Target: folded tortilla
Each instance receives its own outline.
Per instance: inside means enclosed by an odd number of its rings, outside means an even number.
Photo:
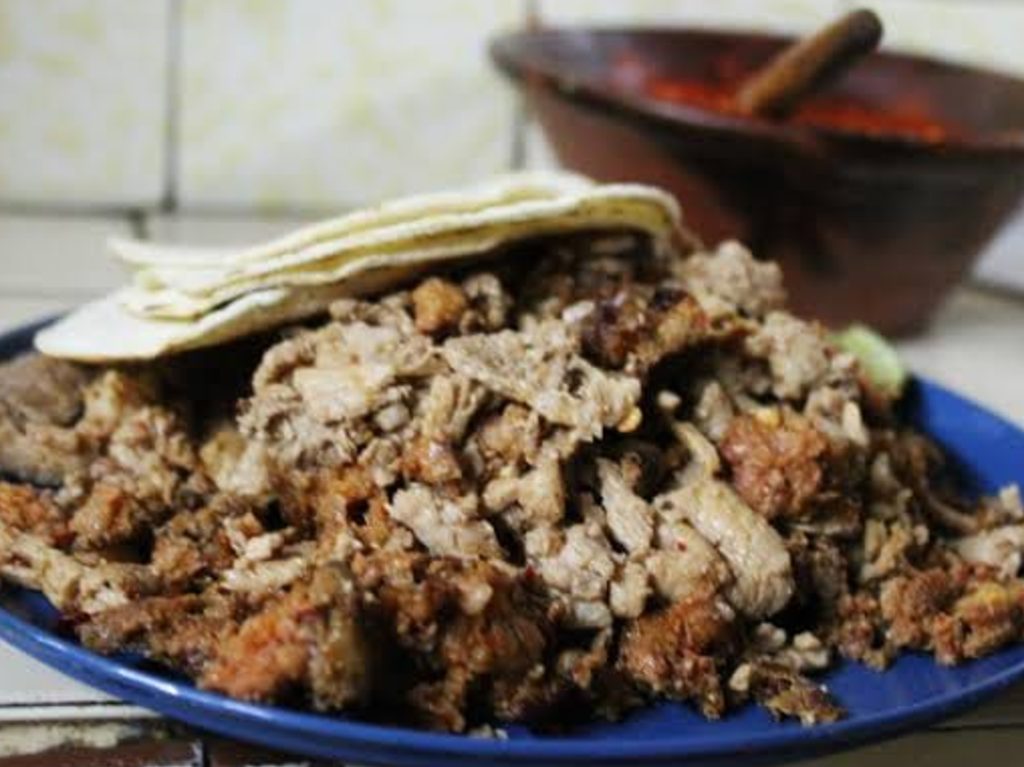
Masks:
[[[494,254],[500,247],[529,238],[579,231],[634,231],[646,234],[666,248],[685,236],[675,201],[661,190],[635,185],[597,185],[571,175],[563,180],[563,192],[547,199],[531,198],[493,204],[495,186],[483,187],[477,198],[467,193],[432,198],[447,200],[447,212],[413,218],[409,210],[424,208],[423,198],[405,208],[397,203],[374,210],[389,210],[392,221],[405,216],[399,223],[382,224],[386,216],[377,215],[375,226],[369,226],[370,213],[348,219],[366,224],[362,230],[351,226],[346,235],[326,237],[327,228],[308,228],[263,246],[264,259],[255,258],[258,248],[230,253],[219,264],[209,250],[185,267],[171,256],[163,265],[142,267],[139,272],[178,282],[176,287],[155,287],[143,280],[79,309],[36,335],[36,347],[45,354],[88,362],[149,359],[180,351],[213,345],[322,313],[337,298],[378,293],[432,270],[440,263]]]
[[[383,203],[305,226],[268,242],[247,247],[202,247],[162,244],[124,238],[110,238],[108,245],[114,256],[131,268],[161,267],[165,269],[200,270],[212,267],[218,270],[233,264],[260,263],[328,241],[442,215],[467,213],[517,202],[554,198],[594,186],[594,182],[586,177],[566,172],[529,171],[507,174],[475,187],[413,196]]]
[[[529,200],[467,212],[431,216],[323,242],[270,259],[215,268],[181,269],[152,267],[136,275],[136,284],[122,295],[126,308],[144,318],[193,319],[242,295],[259,289],[319,285],[346,279],[351,275],[387,264],[413,264],[424,260],[443,261],[477,254],[520,239],[589,229],[608,230],[619,228],[641,231],[658,238],[669,238],[679,225],[679,213],[673,199],[659,190],[631,184],[595,186],[545,200]]]

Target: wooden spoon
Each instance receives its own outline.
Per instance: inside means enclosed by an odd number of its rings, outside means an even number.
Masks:
[[[791,114],[804,98],[833,81],[857,60],[876,49],[882,38],[883,28],[880,20],[874,12],[863,9],[854,11],[821,29],[811,36],[789,46],[756,72],[747,78],[734,97],[735,106],[744,115],[781,119]]]

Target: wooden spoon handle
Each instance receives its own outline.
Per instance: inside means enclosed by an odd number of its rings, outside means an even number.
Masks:
[[[736,106],[744,115],[781,118],[791,113],[803,98],[824,85],[846,69],[853,62],[876,48],[882,38],[882,25],[877,15],[869,10],[856,10],[823,28],[813,35],[788,47],[746,80],[734,98]]]

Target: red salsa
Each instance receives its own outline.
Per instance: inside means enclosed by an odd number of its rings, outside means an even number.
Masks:
[[[957,134],[956,128],[930,114],[925,103],[905,97],[901,102],[881,108],[864,101],[851,98],[825,95],[812,98],[787,119],[791,122],[822,129],[876,136],[897,136],[937,143]],[[725,114],[739,115],[732,98],[744,76],[734,61],[728,58],[715,63],[714,76],[707,81],[657,75],[651,72],[639,61],[630,56],[619,58],[613,71],[613,82],[618,86],[640,91],[659,101],[689,106]]]

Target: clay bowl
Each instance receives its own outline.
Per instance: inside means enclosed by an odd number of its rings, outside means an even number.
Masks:
[[[930,116],[958,127],[956,133],[941,138],[857,133],[741,117],[656,99],[624,82],[614,65],[625,60],[647,72],[702,81],[720,76],[723,60],[728,60],[734,76],[757,68],[790,40],[775,36],[689,29],[546,29],[507,34],[491,42],[491,55],[498,66],[520,86],[563,165],[601,180],[632,180],[660,185],[677,195],[690,225],[709,243],[733,237],[748,243],[759,257],[777,260],[783,267],[794,308],[834,325],[863,320],[893,335],[918,331],[1015,209],[1024,193],[1024,80],[913,56],[874,54],[858,64],[828,93],[886,109],[911,100],[925,106]]]

